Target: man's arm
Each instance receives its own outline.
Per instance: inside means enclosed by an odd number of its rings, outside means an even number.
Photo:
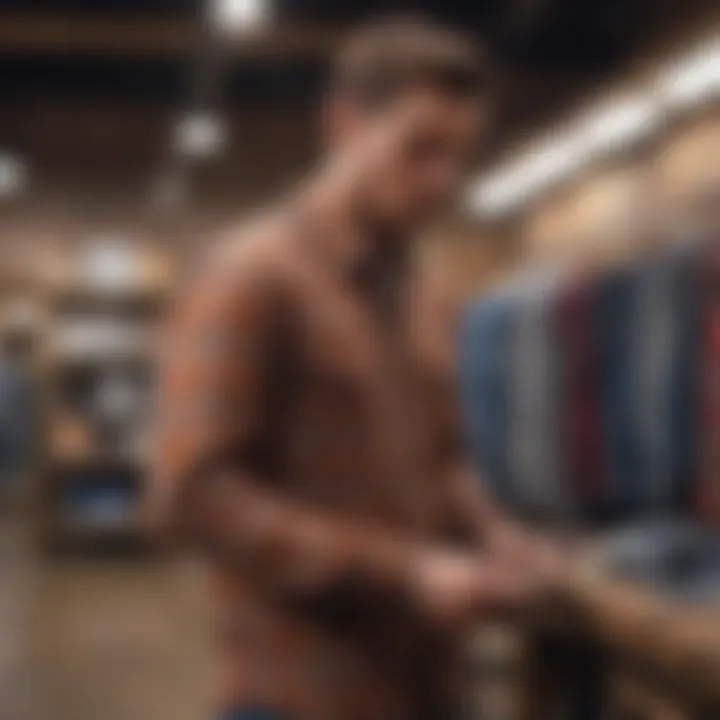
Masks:
[[[456,522],[477,545],[490,549],[511,526],[514,530],[515,526],[485,490],[478,474],[462,452],[458,451],[448,457],[446,479],[451,507]]]
[[[274,592],[305,595],[321,593],[339,586],[357,587],[376,596],[396,599],[440,614],[476,610],[487,604],[513,599],[518,590],[503,569],[441,548],[426,548],[381,526],[337,517],[289,497],[283,490],[284,478],[267,476],[261,460],[267,450],[267,394],[273,379],[267,376],[273,333],[281,309],[276,285],[267,276],[249,268],[211,273],[186,297],[171,320],[160,382],[160,409],[158,452],[151,498],[152,514],[167,531],[250,572]]]
[[[446,423],[446,441],[443,452],[444,462],[440,465],[445,469],[442,479],[446,487],[451,524],[468,541],[480,549],[495,562],[504,565],[525,576],[528,584],[536,583],[538,592],[544,584],[551,581],[560,558],[560,549],[551,540],[529,530],[510,516],[498,505],[484,488],[480,475],[472,466],[464,447],[464,439],[458,415],[454,407],[448,407]]]

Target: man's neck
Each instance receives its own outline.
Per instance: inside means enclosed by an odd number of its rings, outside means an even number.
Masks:
[[[327,162],[310,180],[300,193],[300,204],[304,212],[318,232],[326,236],[322,240],[330,245],[329,250],[337,254],[343,263],[374,273],[401,273],[407,264],[409,245],[403,234],[372,214],[363,201],[361,189],[347,168],[340,163]]]

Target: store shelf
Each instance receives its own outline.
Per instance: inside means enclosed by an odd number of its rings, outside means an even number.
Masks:
[[[156,287],[133,287],[113,289],[107,289],[90,285],[69,287],[64,286],[51,291],[48,297],[48,303],[54,313],[63,315],[87,312],[102,312],[133,316],[151,316],[157,313],[170,298],[170,294],[167,289]]]
[[[43,533],[48,542],[92,545],[110,540],[144,540],[136,520],[147,464],[145,458],[128,450],[138,442],[138,428],[144,427],[148,412],[147,399],[152,396],[153,370],[157,354],[157,326],[161,311],[169,296],[166,287],[128,280],[126,286],[94,284],[80,277],[74,284],[67,276],[46,289],[47,313],[47,334],[43,359],[47,401],[46,416],[47,449],[43,464],[41,493]]]
[[[45,550],[53,552],[64,550],[71,550],[80,552],[84,555],[112,550],[133,551],[139,551],[146,553],[152,549],[152,544],[135,518],[129,518],[113,525],[91,524],[84,524],[72,519],[68,520],[61,517],[55,517],[46,522],[42,539]]]
[[[97,354],[57,355],[48,359],[48,363],[57,373],[70,369],[80,369],[101,366],[154,365],[157,354],[150,349],[131,351],[109,352],[105,354]]]
[[[118,538],[132,536],[138,531],[138,524],[134,515],[128,513],[125,517],[110,521],[105,521],[86,519],[71,516],[67,517],[56,516],[52,525],[55,536],[61,536],[77,539],[91,539],[101,536],[108,538]]]
[[[84,470],[90,468],[98,470],[105,470],[114,469],[140,472],[147,465],[147,461],[141,458],[123,454],[95,452],[76,456],[57,454],[49,456],[46,461],[47,471],[51,477],[51,482],[57,482],[59,476],[62,481],[62,474],[78,470]]]

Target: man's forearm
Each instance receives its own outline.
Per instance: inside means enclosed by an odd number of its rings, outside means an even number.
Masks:
[[[477,476],[468,463],[459,458],[450,468],[448,481],[452,508],[456,522],[475,544],[487,547],[494,545],[500,536],[515,526],[500,508],[483,489]]]
[[[336,516],[293,500],[246,478],[228,476],[201,480],[185,498],[184,522],[185,535],[207,551],[244,569],[273,593],[292,599],[315,599],[333,595],[338,590],[345,597],[359,598],[362,606],[409,612],[425,622],[445,624],[466,621],[479,613],[516,604],[523,591],[521,581],[501,563],[477,557],[476,553],[429,544],[369,522]]]
[[[584,565],[573,563],[559,578],[549,605],[550,616],[548,620],[555,627],[576,633],[580,632],[612,649],[622,659],[631,663],[636,671],[660,683],[667,689],[709,708],[720,709],[720,629],[720,612],[711,607],[693,607],[664,600],[653,593],[598,573],[588,572]]]
[[[191,486],[183,504],[184,526],[191,539],[212,553],[247,568],[278,592],[315,594],[345,584],[363,584],[377,592],[399,594],[406,592],[408,571],[420,549],[413,542],[376,525],[338,517],[281,495],[259,482],[246,478],[228,475],[209,479],[205,478]]]

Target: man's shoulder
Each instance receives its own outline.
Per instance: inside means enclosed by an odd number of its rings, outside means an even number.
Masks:
[[[194,283],[229,295],[260,291],[265,294],[281,288],[289,288],[292,284],[299,258],[295,231],[286,214],[278,209],[235,222],[218,232],[206,246],[190,271]]]
[[[207,271],[230,276],[239,279],[259,273],[263,275],[282,276],[292,271],[296,240],[293,226],[286,214],[279,209],[233,223],[215,236],[207,250],[204,264]]]

